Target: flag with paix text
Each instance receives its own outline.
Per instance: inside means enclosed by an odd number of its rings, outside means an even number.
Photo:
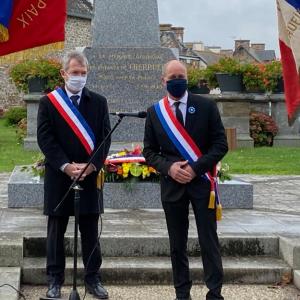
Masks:
[[[7,57],[11,57],[12,54],[19,54],[33,48],[41,52],[53,49],[62,49],[65,36],[66,6],[66,0],[0,0],[0,58],[2,61]]]
[[[288,116],[289,125],[292,125],[300,112],[300,0],[277,0],[278,21],[279,35],[279,41],[283,71],[285,95],[285,98]]]

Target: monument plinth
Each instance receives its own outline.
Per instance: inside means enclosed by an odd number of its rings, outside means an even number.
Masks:
[[[95,1],[95,12],[92,24],[93,39],[92,47],[84,50],[90,64],[88,82],[87,87],[103,95],[107,98],[110,111],[144,111],[156,101],[163,97],[164,91],[161,81],[162,66],[168,61],[176,58],[171,49],[160,47],[158,12],[157,1],[153,0],[121,0],[111,1]],[[116,142],[143,142],[144,120],[132,118],[124,118],[120,126],[111,139]],[[111,117],[113,124],[116,118]]]

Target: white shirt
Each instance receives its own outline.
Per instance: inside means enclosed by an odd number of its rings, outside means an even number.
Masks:
[[[187,102],[188,96],[188,92],[186,91],[183,97],[178,100],[171,99],[168,95],[168,100],[170,104],[170,106],[175,116],[176,116],[176,111],[175,113],[176,108],[174,104],[175,103],[179,101],[180,102],[179,107],[180,111],[182,112],[184,123],[185,125],[186,120]]]
[[[79,99],[77,101],[79,106],[80,102],[82,93],[82,90],[77,93],[73,94],[75,93],[70,92],[67,88],[67,86],[65,86],[65,89],[68,97],[71,102],[72,102],[70,98],[70,97],[74,95],[78,95],[79,97]],[[66,163],[64,164],[60,167],[60,169],[63,173],[65,168],[69,163]],[[96,167],[92,164],[91,165],[94,169],[96,172]]]
[[[75,94],[68,90],[67,86],[65,86],[65,88],[67,95],[71,102],[72,102],[70,98],[70,97],[74,95],[78,95],[79,97],[79,99],[77,101],[79,106],[80,102],[82,93],[82,90],[81,90],[77,93],[75,93]]]

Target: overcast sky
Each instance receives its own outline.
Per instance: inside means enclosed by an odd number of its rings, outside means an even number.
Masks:
[[[233,49],[235,39],[249,39],[254,43],[266,43],[266,49],[272,49],[276,50],[276,55],[279,56],[278,45],[277,16],[276,7],[276,0],[252,0],[248,1],[242,0],[158,0],[159,14],[159,19],[160,23],[169,23],[175,26],[181,26],[185,28],[184,42],[201,41],[208,46],[220,46],[224,49]]]

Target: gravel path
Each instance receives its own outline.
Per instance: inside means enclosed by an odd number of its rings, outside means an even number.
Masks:
[[[300,300],[300,291],[295,288],[294,286],[290,285],[283,287],[275,287],[263,285],[225,285],[223,289],[223,295],[226,300]],[[174,289],[170,286],[106,286],[109,293],[109,300],[174,300]],[[22,290],[26,296],[26,300],[38,300],[40,296],[44,296],[46,291],[46,286],[23,286]],[[198,285],[192,287],[192,294],[193,300],[204,300],[207,289],[203,286]],[[63,288],[63,296],[67,300],[72,287],[68,286]],[[84,287],[79,287],[80,298],[83,300],[84,291]],[[95,299],[88,294],[84,300],[90,300]]]

